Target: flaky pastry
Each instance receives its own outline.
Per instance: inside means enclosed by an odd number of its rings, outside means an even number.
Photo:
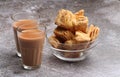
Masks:
[[[100,29],[98,28],[100,27],[95,26],[92,24],[91,24],[88,30],[88,34],[91,40],[92,41],[96,39],[98,37]]]
[[[59,11],[57,16],[55,20],[55,24],[66,29],[71,29],[69,30],[73,29],[74,24],[76,21],[75,17],[73,13],[71,11],[62,9],[62,10]]]
[[[49,37],[49,41],[52,46],[56,48],[58,48],[60,43],[58,39],[57,40],[56,36],[53,35]]]
[[[57,37],[61,39],[62,42],[64,42],[64,41],[72,39],[74,36],[74,34],[70,31],[65,29],[58,26],[54,31],[54,33]]]
[[[66,50],[75,50],[76,48],[74,44],[76,44],[76,41],[74,40],[67,40],[66,42],[65,40],[64,47],[62,47]]]
[[[74,39],[79,42],[86,42],[90,41],[90,39],[89,35],[81,31],[76,31],[75,35],[77,36],[74,38]]]
[[[80,17],[84,16],[84,10],[83,9],[75,13],[76,17]]]
[[[76,22],[74,27],[76,31],[78,30],[83,32],[86,33],[87,32],[88,24],[88,18],[84,16],[80,17],[76,17]]]

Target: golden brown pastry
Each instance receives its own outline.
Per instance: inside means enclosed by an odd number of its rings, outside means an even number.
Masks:
[[[76,22],[74,27],[77,32],[78,30],[83,32],[86,33],[87,33],[88,23],[88,18],[83,16],[79,17],[76,17]]]
[[[65,29],[58,26],[54,31],[54,33],[58,39],[61,39],[61,42],[66,42],[64,41],[69,40],[73,38],[74,36],[74,34],[70,31]]]
[[[76,20],[75,16],[71,11],[62,9],[58,12],[57,18],[56,16],[55,23],[56,25],[64,28],[67,29],[71,30],[72,29],[73,31],[74,22],[75,24]]]
[[[74,38],[74,39],[79,42],[81,43],[84,42],[89,42],[90,40],[90,38],[88,34],[84,33],[81,31],[76,31],[75,35],[77,36]]]
[[[57,36],[51,35],[53,36],[49,37],[49,41],[51,45],[55,48],[58,48],[60,44],[59,40],[55,37]]]
[[[75,40],[67,40],[64,45],[63,49],[68,50],[76,50],[77,48],[76,44],[75,46],[76,42]],[[63,52],[63,56],[69,58],[76,58],[80,56],[80,52]]]
[[[79,17],[84,16],[84,10],[82,9],[80,10],[79,11],[75,13],[76,17]]]
[[[88,29],[88,32],[87,32],[89,36],[90,36],[90,35],[94,28],[94,25],[92,23]]]
[[[75,40],[69,40],[65,42],[64,45],[63,49],[68,50],[78,50],[85,49],[89,43],[90,42],[79,42]]]
[[[98,37],[100,29],[98,28],[100,27],[95,26],[92,24],[91,24],[88,30],[88,34],[90,38],[90,41],[93,41]]]
[[[88,47],[88,42],[85,42],[81,43],[74,40],[69,40],[65,42],[63,49],[68,50],[79,50],[84,49]],[[76,58],[80,57],[81,52],[63,52],[63,56],[69,58]]]
[[[94,34],[95,32],[94,36],[95,35],[93,40],[94,40],[98,37],[100,30],[100,28],[96,26],[95,29],[95,30]]]
[[[87,32],[88,24],[88,19],[85,15],[84,17],[84,10],[83,9],[75,13],[76,20],[75,25],[74,27],[76,31],[78,30],[83,32],[86,33]]]
[[[75,43],[76,45],[76,41],[74,40],[69,40],[65,41],[63,49],[68,50],[75,50],[76,48]]]
[[[76,44],[76,41],[74,40],[68,40],[64,43],[69,45]]]

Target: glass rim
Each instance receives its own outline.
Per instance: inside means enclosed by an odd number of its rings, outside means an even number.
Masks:
[[[44,28],[44,32],[46,32],[46,25],[43,23],[38,23],[35,27],[26,29],[21,29],[22,26],[30,25],[28,24],[24,24],[17,27],[17,31],[20,32],[24,30],[30,30],[35,29],[39,29],[39,27],[43,27]],[[32,24],[31,22],[30,24]]]
[[[18,12],[13,14],[10,16],[13,21],[16,21],[15,16],[19,15],[20,14],[24,14],[24,13],[28,15],[33,15],[37,17],[39,20],[40,16],[33,13],[32,13],[25,11],[21,11],[23,12]],[[22,20],[22,19],[21,18],[21,20]]]
[[[83,44],[87,44],[88,43],[89,44],[89,43],[92,43],[98,41],[98,39],[96,39],[92,41],[85,41],[85,42],[81,42],[76,44],[72,44],[72,45],[81,45],[82,44],[83,45]],[[59,45],[70,45],[70,44],[65,44],[65,43],[58,43]],[[47,34],[46,35],[47,40],[50,43],[49,38],[50,36],[47,36]],[[52,35],[51,35],[52,36]]]
[[[55,48],[51,46],[50,48],[55,50],[59,52],[83,52],[91,49],[95,47],[95,45],[96,47],[98,43],[97,43],[92,46],[81,49],[79,49],[73,50],[75,49],[71,50],[73,49],[69,50],[63,49]]]

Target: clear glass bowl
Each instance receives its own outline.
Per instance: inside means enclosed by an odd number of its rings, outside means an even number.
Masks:
[[[89,52],[89,50],[95,47],[98,43],[98,41],[87,42],[83,43],[75,44],[70,45],[70,44],[59,43],[58,46],[60,46],[56,48],[51,45],[49,39],[50,36],[53,35],[54,27],[53,29],[49,28],[47,28],[46,35],[47,41],[52,52],[54,56],[61,60],[65,61],[74,62],[84,60],[87,56]]]

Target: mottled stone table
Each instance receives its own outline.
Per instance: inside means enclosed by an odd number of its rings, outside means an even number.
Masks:
[[[24,0],[0,0],[0,77],[119,77],[120,75],[120,48],[119,50],[120,44],[120,19],[120,0],[28,0],[30,1]],[[43,59],[41,68],[36,70],[28,71],[24,70],[21,66],[21,59],[17,57],[16,56],[16,49],[13,34],[11,23],[12,21],[9,17],[14,13],[22,11],[37,12],[39,16],[40,14],[40,19],[49,26],[52,26],[54,21],[55,15],[56,15],[58,10],[62,8],[68,9],[74,12],[79,10],[80,9],[85,9],[86,13],[85,13],[89,18],[89,22],[98,25],[101,29],[101,31],[99,39],[99,43],[96,47],[91,50],[89,56],[83,61],[74,63],[70,63],[62,61],[53,56],[49,48],[48,49],[48,44],[45,44],[45,47],[43,53]]]

